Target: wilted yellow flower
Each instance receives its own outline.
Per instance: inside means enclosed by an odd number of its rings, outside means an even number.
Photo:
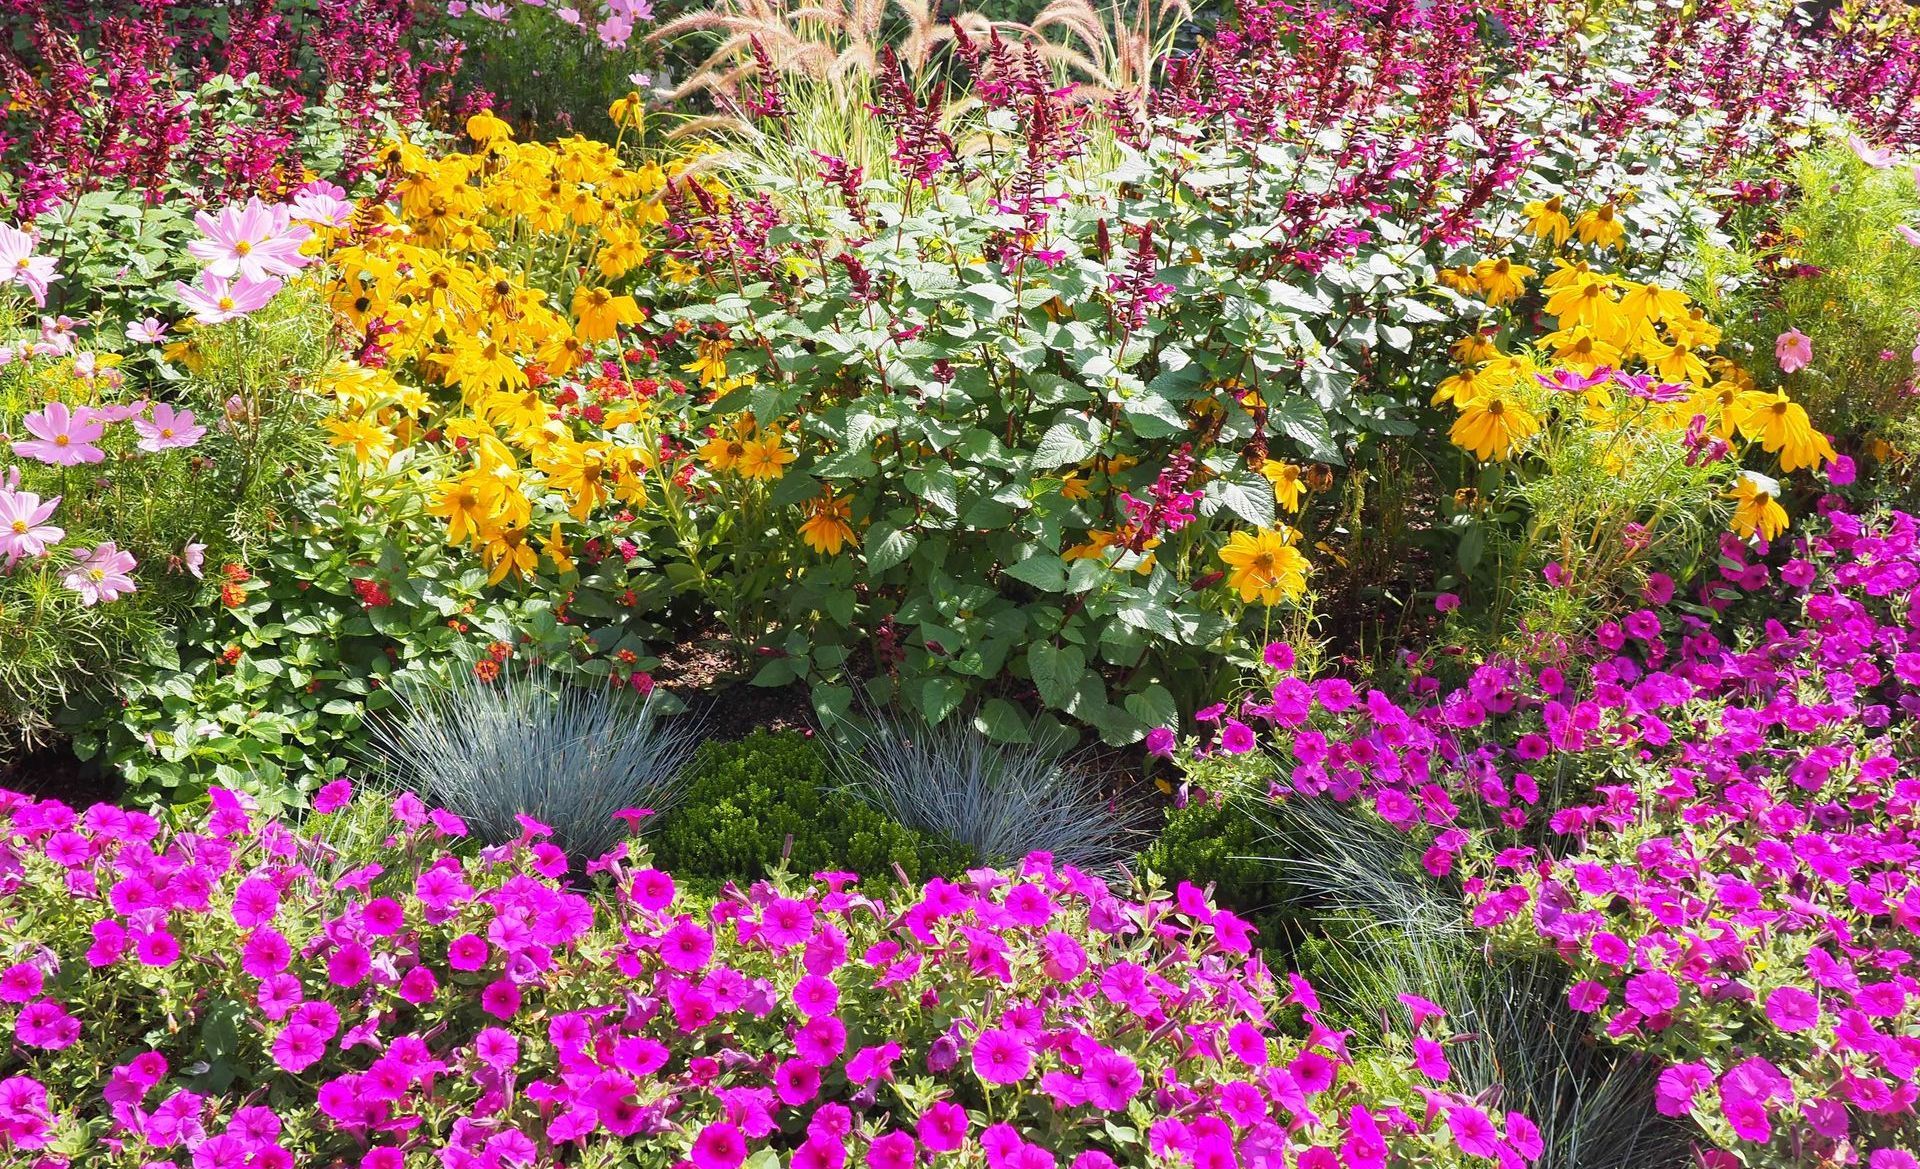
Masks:
[[[1272,483],[1278,503],[1292,513],[1300,510],[1303,494],[1303,470],[1299,465],[1270,459],[1263,461],[1261,473]]]
[[[1563,210],[1563,199],[1557,195],[1545,201],[1536,200],[1525,203],[1521,213],[1528,219],[1524,229],[1535,238],[1551,238],[1555,247],[1563,246],[1573,229]]]
[[[1616,208],[1612,202],[1596,208],[1592,208],[1582,212],[1575,221],[1574,229],[1581,242],[1604,248],[1613,247],[1625,238],[1625,227],[1619,220]]]
[[[511,126],[494,115],[490,108],[473,115],[467,120],[465,128],[468,135],[483,146],[502,140],[510,141],[512,137]]]

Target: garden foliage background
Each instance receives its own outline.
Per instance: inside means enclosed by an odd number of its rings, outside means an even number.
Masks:
[[[989,7],[716,3],[0,2],[0,432],[0,776],[23,791],[0,800],[0,1149],[28,1164],[844,1167],[1242,1166],[1916,1164],[1920,1062],[1911,718],[1920,677],[1913,480],[1920,331],[1920,15],[1891,1],[1477,4],[1383,0]]]

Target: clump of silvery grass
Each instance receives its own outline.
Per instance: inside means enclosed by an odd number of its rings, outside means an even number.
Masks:
[[[511,673],[489,682],[464,672],[446,687],[424,687],[402,695],[397,716],[382,718],[373,725],[374,751],[395,779],[414,786],[424,798],[460,816],[481,837],[497,844],[520,836],[522,814],[554,829],[553,841],[577,864],[600,856],[629,834],[629,826],[614,817],[628,808],[664,812],[681,794],[680,778],[702,735],[693,719],[665,716],[653,700],[610,689],[589,689],[529,673]]]
[[[1566,1006],[1567,969],[1553,953],[1493,953],[1468,921],[1457,886],[1426,876],[1394,829],[1329,799],[1309,798],[1274,803],[1273,862],[1299,891],[1298,899],[1323,927],[1317,988],[1344,1024],[1409,1032],[1412,1019],[1398,995],[1419,995],[1448,1010],[1447,1024],[1462,1037],[1447,1048],[1457,1087],[1497,1099],[1499,1108],[1523,1112],[1539,1126],[1546,1149],[1537,1169],[1674,1169],[1691,1163],[1686,1131],[1652,1107],[1657,1065],[1643,1057],[1595,1043],[1588,1020]]]
[[[1036,851],[1050,853],[1057,862],[1094,870],[1112,867],[1130,854],[1131,818],[1106,794],[1084,758],[1056,741],[1020,745],[995,742],[958,718],[934,727],[878,709],[866,711],[865,727],[843,720],[834,752],[839,783],[848,793],[873,803],[902,824],[957,844],[976,864],[1006,864]]]

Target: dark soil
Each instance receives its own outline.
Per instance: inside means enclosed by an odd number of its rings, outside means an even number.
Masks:
[[[740,654],[724,632],[711,630],[689,637],[660,654],[660,665],[655,673],[656,683],[686,703],[691,714],[703,720],[707,735],[720,739],[740,739],[756,730],[802,730],[810,734],[817,728],[806,686],[796,683],[780,687],[756,687],[745,681],[751,675],[742,667]]]
[[[54,798],[78,809],[100,802],[114,802],[121,793],[121,785],[117,776],[92,762],[84,762],[75,757],[68,741],[55,739],[29,749],[20,749],[0,761],[0,787],[42,798]]]

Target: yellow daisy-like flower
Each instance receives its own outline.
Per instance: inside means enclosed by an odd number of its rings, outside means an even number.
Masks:
[[[1295,545],[1297,533],[1283,525],[1252,532],[1236,531],[1218,554],[1228,569],[1226,580],[1244,602],[1258,601],[1270,606],[1285,600],[1294,600],[1304,595],[1311,565]]]
[[[577,323],[575,331],[581,340],[589,343],[614,339],[620,325],[639,324],[645,317],[636,301],[630,295],[615,295],[609,289],[581,287],[575,291],[571,308]]]
[[[1787,514],[1771,493],[1763,489],[1752,477],[1743,475],[1735,485],[1729,496],[1738,502],[1731,522],[1735,532],[1743,538],[1752,538],[1757,533],[1761,538],[1771,540],[1785,530],[1789,521]]]
[[[1616,207],[1612,202],[1596,208],[1591,208],[1581,213],[1575,221],[1574,230],[1581,242],[1603,248],[1613,247],[1624,239],[1625,229],[1619,219]]]
[[[1534,274],[1534,269],[1503,258],[1481,261],[1473,267],[1473,274],[1484,294],[1488,304],[1496,307],[1517,298],[1525,292],[1525,278]]]
[[[383,428],[363,418],[327,418],[321,424],[330,432],[329,445],[351,450],[360,465],[365,466],[378,462],[383,462],[393,454],[394,436]]]
[[[815,551],[825,556],[837,556],[845,545],[859,543],[850,521],[850,502],[843,498],[837,498],[829,491],[807,505],[807,518],[800,524],[799,531],[805,543]]]
[[[1303,470],[1299,465],[1270,459],[1263,461],[1261,472],[1272,483],[1278,503],[1292,513],[1300,511],[1304,489]]]
[[[1524,229],[1536,239],[1551,238],[1555,247],[1563,245],[1572,233],[1572,226],[1563,210],[1563,200],[1559,195],[1544,201],[1537,200],[1526,203],[1521,210],[1527,221]]]
[[[1464,266],[1441,269],[1438,273],[1438,279],[1443,286],[1465,295],[1477,295],[1482,290],[1472,271]]]
[[[776,431],[757,438],[744,441],[738,465],[738,472],[745,477],[758,480],[771,480],[780,478],[784,473],[785,466],[795,460],[796,455],[784,447],[781,435]]]
[[[1450,429],[1450,439],[1456,445],[1471,452],[1481,461],[1505,461],[1519,444],[1540,430],[1541,422],[1517,402],[1493,394],[1467,401],[1462,407],[1462,413]]]
[[[1833,462],[1838,456],[1826,436],[1813,428],[1806,410],[1782,393],[1745,392],[1735,398],[1732,409],[1735,424],[1743,437],[1759,441],[1766,452],[1778,454],[1781,468],[1785,472],[1815,468],[1824,462]]]

